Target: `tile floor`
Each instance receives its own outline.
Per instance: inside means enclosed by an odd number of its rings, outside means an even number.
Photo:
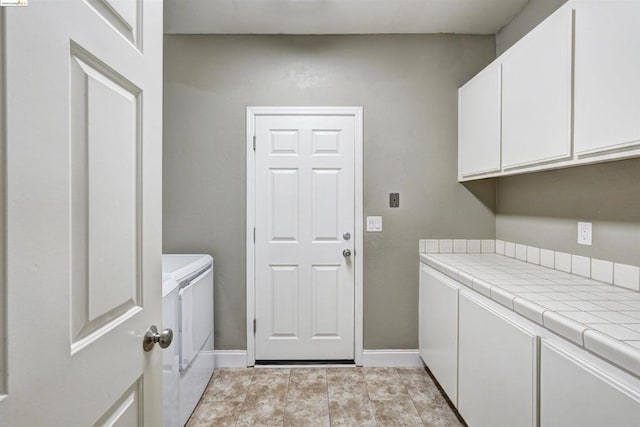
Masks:
[[[215,372],[198,406],[188,423],[187,427],[220,426],[458,426],[462,425],[424,369],[418,368],[346,368],[290,368],[219,369]]]

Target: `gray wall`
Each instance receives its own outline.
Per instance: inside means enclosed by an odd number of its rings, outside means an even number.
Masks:
[[[595,165],[498,179],[497,195],[496,238],[636,265],[640,265],[640,159]],[[499,55],[564,3],[567,0],[530,0],[519,14],[496,35],[496,48]],[[577,245],[577,220],[593,221],[593,246]]]
[[[496,52],[498,57],[500,55],[517,41],[526,34],[567,1],[568,0],[529,0],[518,14],[496,34]]]
[[[498,180],[496,228],[496,238],[540,247],[636,265],[640,265],[640,158],[622,161],[502,178]],[[593,246],[577,245],[577,220],[593,221]]]
[[[384,233],[365,235],[364,274],[364,348],[417,348],[418,238],[494,238],[494,227],[495,182],[489,181],[464,186],[457,183],[457,89],[495,58],[494,36],[415,35],[351,36],[254,36],[174,35],[165,37],[164,98],[164,252],[210,252],[216,260],[215,320],[217,349],[246,349],[245,302],[245,224],[246,206],[245,108],[251,105],[363,105],[364,113],[365,215],[383,215]],[[387,207],[389,192],[401,192],[401,207],[393,210]]]

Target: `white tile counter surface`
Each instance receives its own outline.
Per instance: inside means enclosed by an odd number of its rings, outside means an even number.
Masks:
[[[569,273],[544,267],[494,253],[474,254],[424,254],[420,255],[421,261],[470,288],[597,355],[640,377],[640,293]]]

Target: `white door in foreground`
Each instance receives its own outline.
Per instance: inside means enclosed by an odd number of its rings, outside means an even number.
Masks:
[[[352,115],[301,114],[257,115],[255,121],[256,150],[255,157],[255,272],[256,360],[279,360],[354,359],[354,300],[355,184],[354,175],[356,118]]]
[[[27,7],[6,9],[7,146],[8,394],[2,403],[3,423],[9,426],[74,426],[115,425],[122,426],[162,426],[161,349],[143,352],[143,336],[151,323],[161,327],[161,291],[162,1],[150,0],[66,0],[30,1]]]

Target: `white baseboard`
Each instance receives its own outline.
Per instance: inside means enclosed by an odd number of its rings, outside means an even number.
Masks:
[[[247,368],[247,350],[214,350],[215,362],[215,368]]]
[[[363,350],[363,366],[368,367],[422,367],[424,366],[417,350],[392,349],[388,350]],[[247,350],[215,350],[214,355],[216,368],[238,368],[247,367]]]
[[[215,352],[212,350],[201,350],[197,355],[195,360],[191,363],[195,363],[197,359],[198,365],[202,367],[215,367]]]
[[[363,350],[363,367],[422,367],[424,366],[418,350],[391,349],[387,350]]]

